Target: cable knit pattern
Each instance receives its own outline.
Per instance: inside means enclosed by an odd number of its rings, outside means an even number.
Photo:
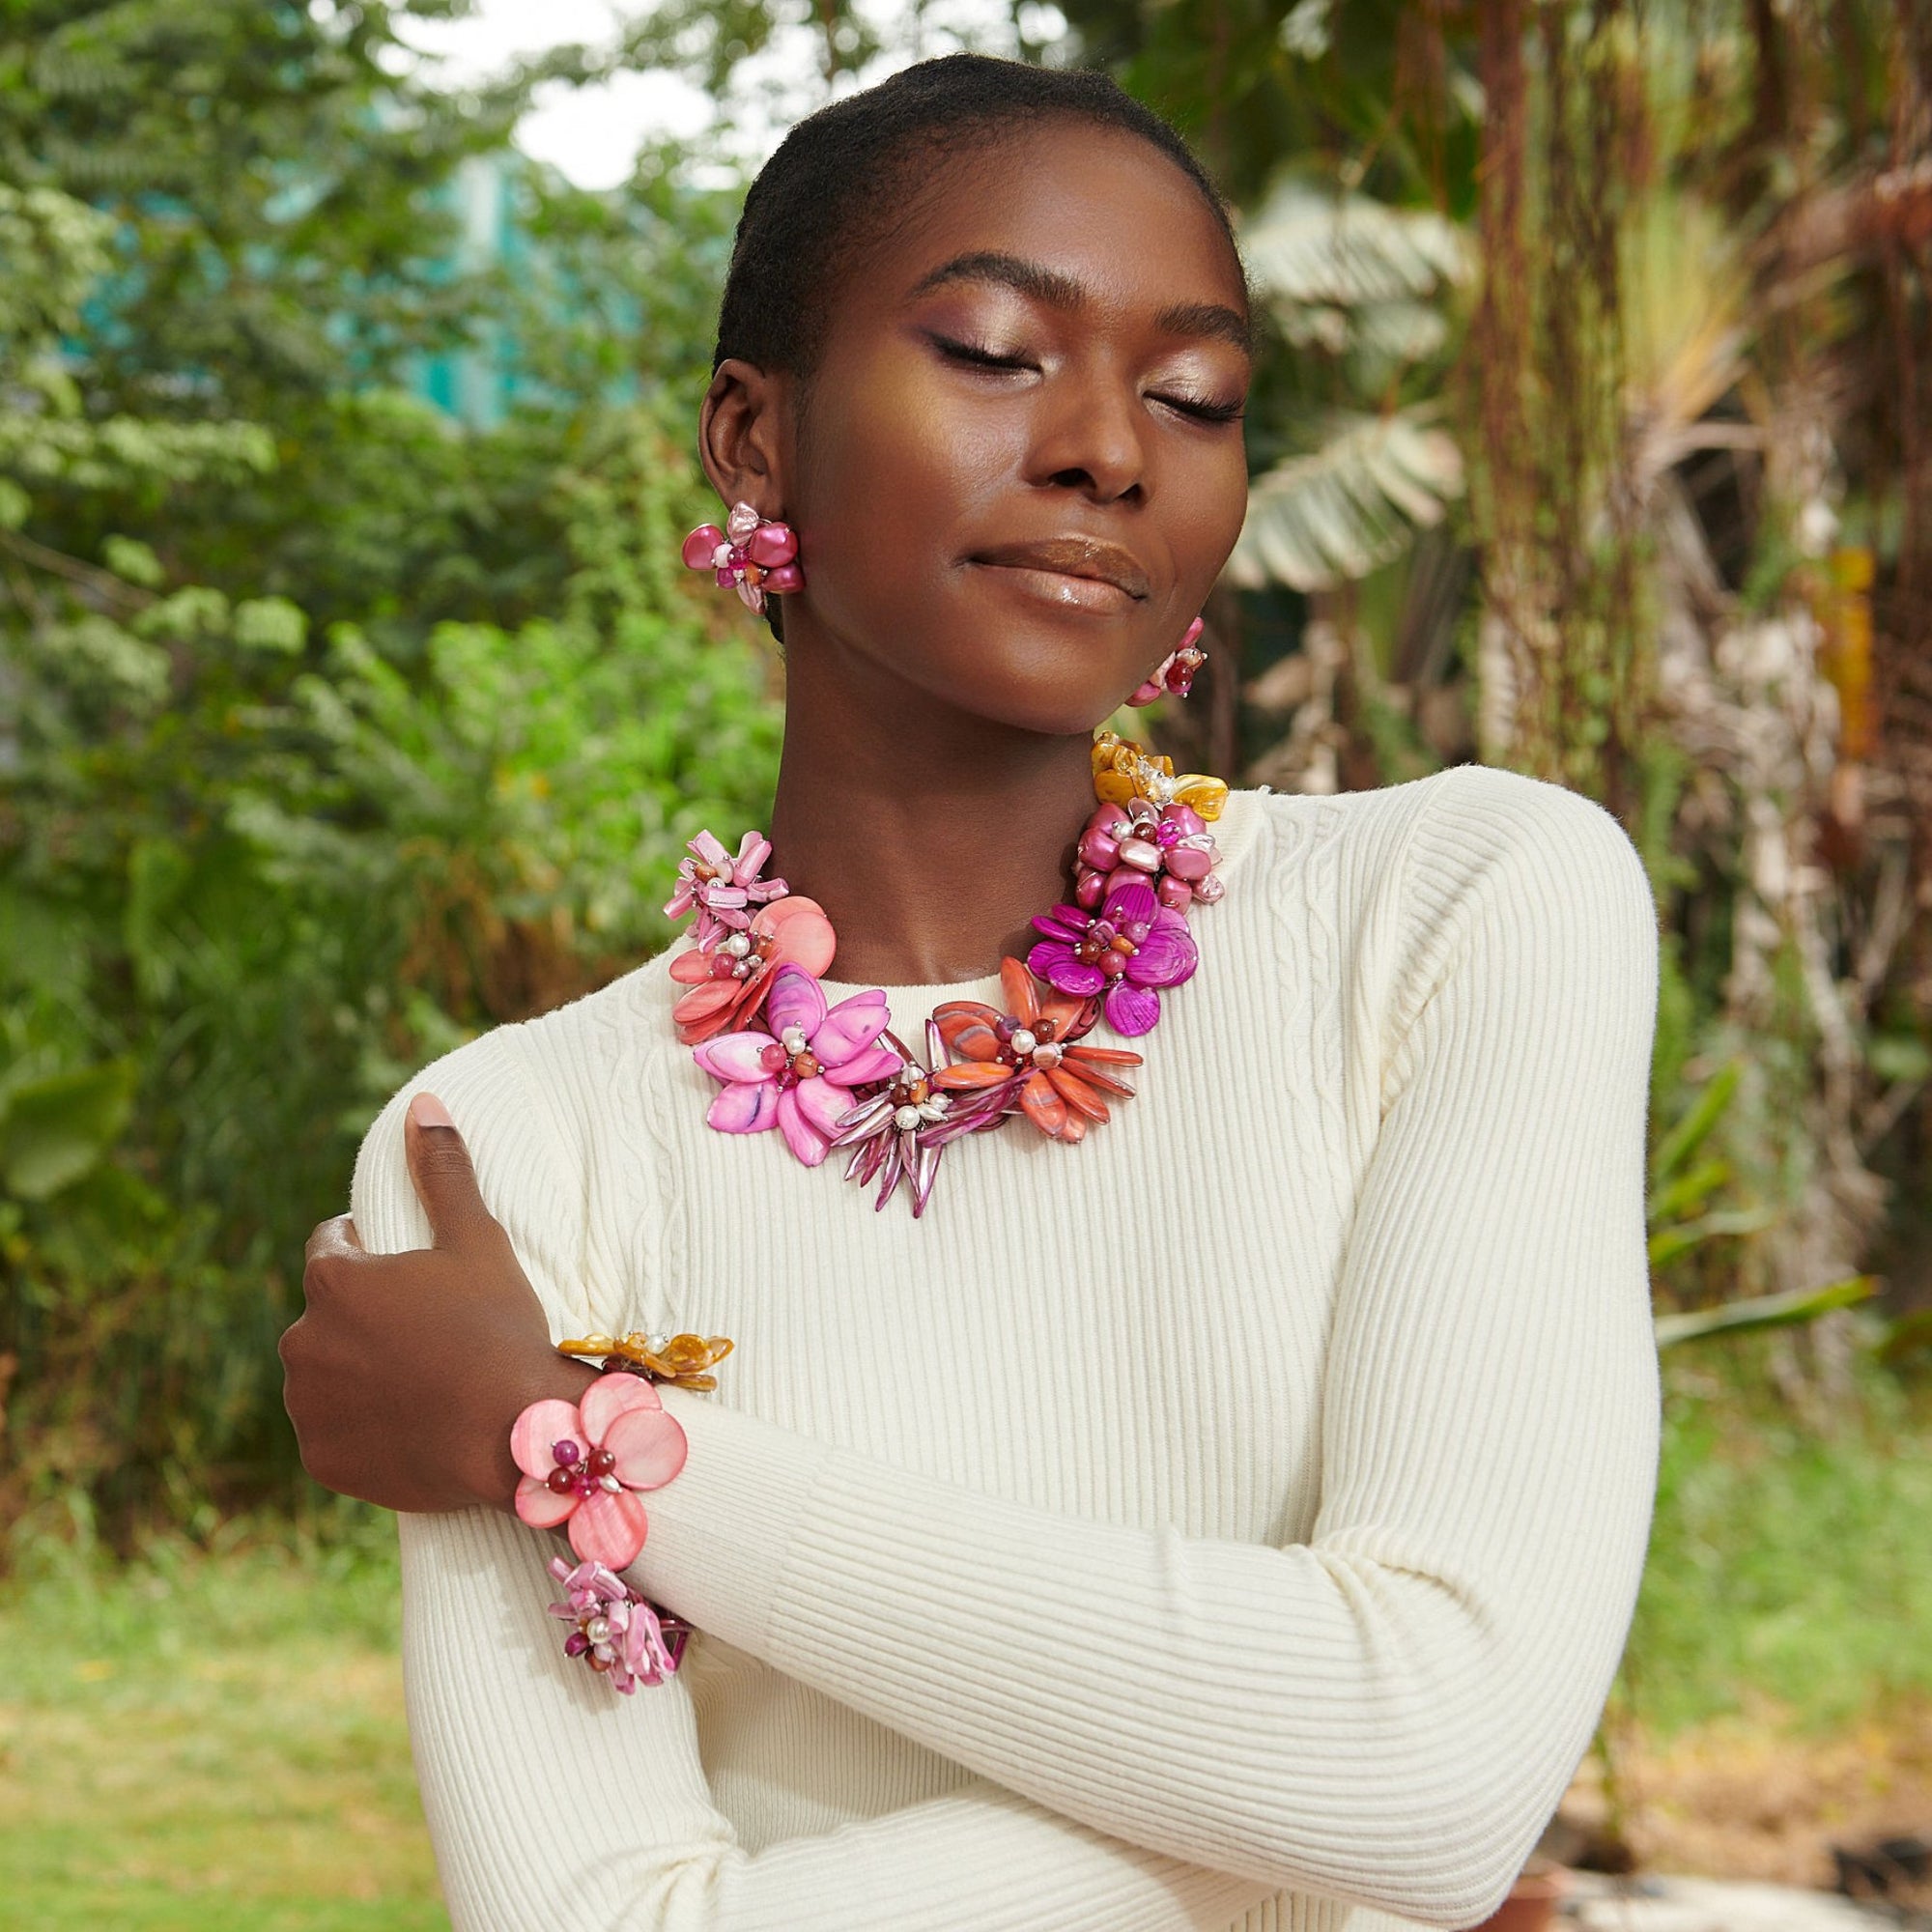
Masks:
[[[1171,1002],[1131,1101],[1077,1150],[1015,1126],[950,1152],[923,1222],[791,1160],[778,1136],[721,1137],[702,1125],[712,1084],[669,1039],[672,986],[660,961],[556,1013],[487,1036],[428,1069],[383,1114],[357,1162],[353,1211],[369,1247],[396,1251],[428,1239],[401,1155],[401,1108],[420,1086],[447,1102],[559,1336],[587,1326],[683,1325],[738,1339],[716,1397],[666,1394],[692,1441],[685,1473],[656,1494],[636,1581],[700,1629],[677,1681],[624,1700],[558,1652],[541,1536],[489,1514],[404,1519],[405,1662],[417,1771],[458,1932],[580,1927],[861,1932],[1365,1932],[1399,1921],[1470,1925],[1505,1891],[1586,1746],[1625,1634],[1644,1548],[1655,1466],[1657,1394],[1643,1248],[1643,1124],[1656,959],[1652,903],[1629,842],[1594,805],[1512,776],[1467,768],[1390,790],[1325,801],[1236,794],[1221,826],[1228,899],[1195,917],[1203,969]],[[984,996],[991,981],[890,991],[905,1038],[940,997]]]

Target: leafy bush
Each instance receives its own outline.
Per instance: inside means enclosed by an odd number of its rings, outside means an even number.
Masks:
[[[663,564],[693,487],[647,424],[633,422],[596,469],[559,480],[576,560],[558,614],[509,630],[478,622],[436,627],[416,675],[389,664],[352,624],[306,650],[293,606],[230,606],[213,591],[175,592],[163,631],[143,620],[125,639],[153,651],[156,681],[131,693],[113,663],[43,652],[10,632],[7,668],[30,696],[0,853],[10,944],[0,1011],[9,1055],[0,1129],[6,1302],[0,1347],[18,1361],[10,1414],[11,1507],[78,1483],[119,1517],[153,1498],[271,1484],[290,1473],[272,1340],[291,1314],[298,1255],[309,1223],[342,1207],[353,1146],[376,1106],[416,1064],[472,1032],[583,992],[664,943],[661,899],[677,847],[701,822],[761,815],[779,743],[762,661],[747,642],[719,642]],[[126,1147],[106,1153],[131,1111]]]

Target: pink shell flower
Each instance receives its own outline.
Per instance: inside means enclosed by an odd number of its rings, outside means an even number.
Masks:
[[[1153,889],[1145,879],[1131,878],[1111,894],[1099,914],[1093,915],[1077,905],[1062,904],[1032,922],[1042,936],[1030,951],[1027,963],[1032,972],[1064,993],[1083,998],[1100,995],[1102,1011],[1109,1025],[1126,1037],[1151,1032],[1160,1016],[1159,988],[1174,986],[1190,978],[1198,967],[1198,950],[1181,913],[1159,903]]]
[[[814,978],[828,970],[836,953],[836,933],[820,906],[807,896],[788,895],[757,909],[745,932],[732,932],[709,954],[695,947],[673,956],[668,969],[672,980],[691,988],[673,1005],[672,1019],[681,1044],[695,1045],[748,1021],[763,1003],[772,977],[781,966],[791,966]]]
[[[757,875],[771,853],[770,841],[755,830],[745,833],[735,859],[713,834],[704,830],[689,842],[690,856],[679,862],[677,888],[664,909],[668,918],[681,918],[696,908],[699,916],[692,934],[699,950],[709,953],[730,931],[746,932],[753,917],[749,909],[787,895],[788,888],[782,879],[760,880]]]
[[[639,1682],[655,1687],[676,1671],[689,1629],[678,1620],[660,1612],[605,1565],[587,1560],[573,1566],[556,1556],[548,1568],[566,1592],[564,1601],[549,1605],[550,1613],[575,1626],[563,1646],[567,1657],[582,1658],[592,1669],[608,1676],[613,1690],[631,1695]]]
[[[778,1125],[794,1156],[807,1167],[820,1165],[853,1104],[853,1088],[896,1077],[903,1065],[899,1054],[876,1044],[890,1018],[886,995],[875,988],[829,1008],[816,979],[794,965],[778,968],[764,1010],[770,1032],[752,1030],[723,1035],[695,1046],[694,1058],[701,1068],[725,1084],[707,1113],[707,1124],[724,1133],[750,1134]]]
[[[553,1529],[568,1522],[569,1542],[579,1557],[619,1571],[635,1560],[647,1537],[647,1514],[636,1492],[659,1489],[677,1475],[686,1460],[687,1442],[682,1427],[664,1408],[656,1388],[639,1377],[613,1372],[588,1386],[580,1405],[551,1398],[529,1405],[513,1425],[510,1449],[522,1475],[515,1497],[516,1515],[531,1526]]]
[[[1137,797],[1125,804],[1102,803],[1091,816],[1077,847],[1075,899],[1082,908],[1094,912],[1115,891],[1138,875],[1145,877],[1163,906],[1184,913],[1192,903],[1214,904],[1223,895],[1224,885],[1213,869],[1219,858],[1215,842],[1199,814],[1179,801],[1161,807]]]

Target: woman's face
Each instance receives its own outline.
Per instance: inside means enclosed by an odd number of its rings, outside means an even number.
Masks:
[[[1238,535],[1247,494],[1240,414],[1250,373],[1245,288],[1225,236],[1196,185],[1157,150],[1129,134],[1070,121],[1047,125],[948,161],[901,234],[873,250],[840,285],[820,360],[775,482],[800,537],[809,609],[787,638],[794,652],[830,644],[888,668],[932,697],[1007,725],[1055,734],[1092,729],[1180,641]]]

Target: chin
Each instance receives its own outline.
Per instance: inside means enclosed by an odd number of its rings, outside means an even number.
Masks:
[[[1057,737],[1089,733],[1111,716],[1137,681],[1138,674],[1121,666],[1138,663],[1138,654],[1097,650],[1093,639],[1043,639],[1032,640],[1014,637],[996,654],[980,647],[968,661],[969,670],[934,680],[935,693],[971,714],[1012,728]]]
[[[925,689],[967,713],[1013,728],[1056,736],[1089,733],[1112,715],[1158,654],[1143,637],[1147,625],[1138,621],[1097,621],[1086,616],[1029,621],[1009,609],[980,607],[963,611],[939,630],[928,621],[922,638],[921,666],[902,665]]]

